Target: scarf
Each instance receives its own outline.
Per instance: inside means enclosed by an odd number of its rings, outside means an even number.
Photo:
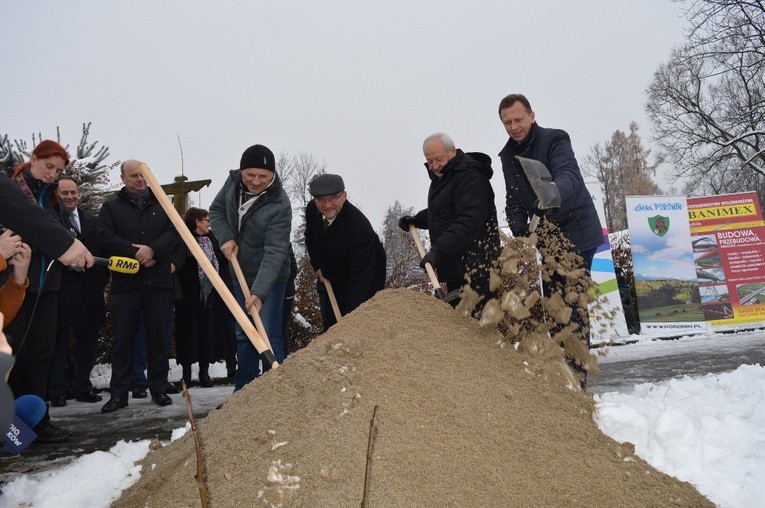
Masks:
[[[217,272],[219,271],[219,266],[217,258],[215,254],[212,242],[208,236],[197,236],[197,241],[205,254]],[[200,298],[204,306],[206,306],[208,298],[213,287],[212,283],[205,273],[201,265],[198,265],[198,273],[200,284]]]

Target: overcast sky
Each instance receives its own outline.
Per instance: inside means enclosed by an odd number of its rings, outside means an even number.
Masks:
[[[4,69],[0,82],[0,133],[30,140],[32,132],[54,138],[57,125],[73,152],[84,122],[92,122],[91,137],[110,147],[110,161],[138,158],[145,161],[163,184],[180,174],[181,164],[178,135],[183,145],[185,174],[191,179],[213,178],[211,187],[192,197],[208,208],[229,169],[237,167],[243,149],[261,142],[276,153],[304,151],[327,163],[327,171],[343,175],[351,202],[362,208],[379,231],[387,208],[397,200],[406,207],[425,208],[429,181],[423,167],[422,140],[435,131],[445,131],[466,151],[482,151],[493,157],[501,224],[506,224],[503,208],[504,184],[497,154],[508,138],[496,114],[499,99],[511,92],[527,94],[540,125],[568,130],[580,163],[594,144],[608,140],[616,128],[627,132],[630,121],[638,121],[644,141],[650,137],[650,125],[644,112],[645,90],[655,69],[683,39],[682,7],[668,0],[428,1],[253,1],[19,1],[0,2],[0,39]]]

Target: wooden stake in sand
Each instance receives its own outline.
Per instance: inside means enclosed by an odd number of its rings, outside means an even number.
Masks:
[[[139,169],[165,212],[188,248],[213,285],[236,320],[261,356],[264,362],[268,362],[274,370],[280,365],[276,360],[273,352],[256,330],[207,257],[169,200],[163,189],[146,164],[140,163]]]
[[[361,508],[365,508],[367,503],[368,487],[370,478],[371,460],[372,460],[374,444],[377,431],[377,423],[376,416],[378,405],[374,405],[373,414],[370,424],[366,462],[363,495],[361,504]]]
[[[202,453],[202,449],[201,438],[198,431],[192,407],[191,398],[187,386],[184,381],[182,384],[183,388],[182,392],[185,399],[191,427],[191,431],[194,439],[196,455],[197,469],[196,477],[200,495],[200,501],[202,508],[207,508],[208,504],[208,487],[206,479],[204,457]]]

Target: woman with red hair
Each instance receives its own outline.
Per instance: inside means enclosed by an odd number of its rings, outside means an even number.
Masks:
[[[61,265],[46,256],[37,245],[32,244],[32,257],[28,273],[29,284],[26,295],[15,319],[5,330],[16,356],[15,366],[10,375],[9,384],[16,398],[32,393],[47,401],[47,386],[53,358],[56,335],[57,312]],[[29,161],[18,165],[14,170],[12,179],[29,199],[68,229],[72,227],[66,207],[60,207],[55,196],[56,179],[69,163],[69,157],[65,149],[55,141],[43,140],[35,147]],[[47,410],[45,416],[33,429],[38,436],[38,442],[59,442],[68,439],[69,433],[51,423]]]

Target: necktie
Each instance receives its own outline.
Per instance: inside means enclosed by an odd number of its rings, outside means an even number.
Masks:
[[[330,225],[329,221],[326,217],[324,218],[323,219],[323,228],[326,230],[329,226]]]
[[[70,216],[70,221],[77,234],[81,233],[80,228],[78,217],[76,213],[71,213]]]

